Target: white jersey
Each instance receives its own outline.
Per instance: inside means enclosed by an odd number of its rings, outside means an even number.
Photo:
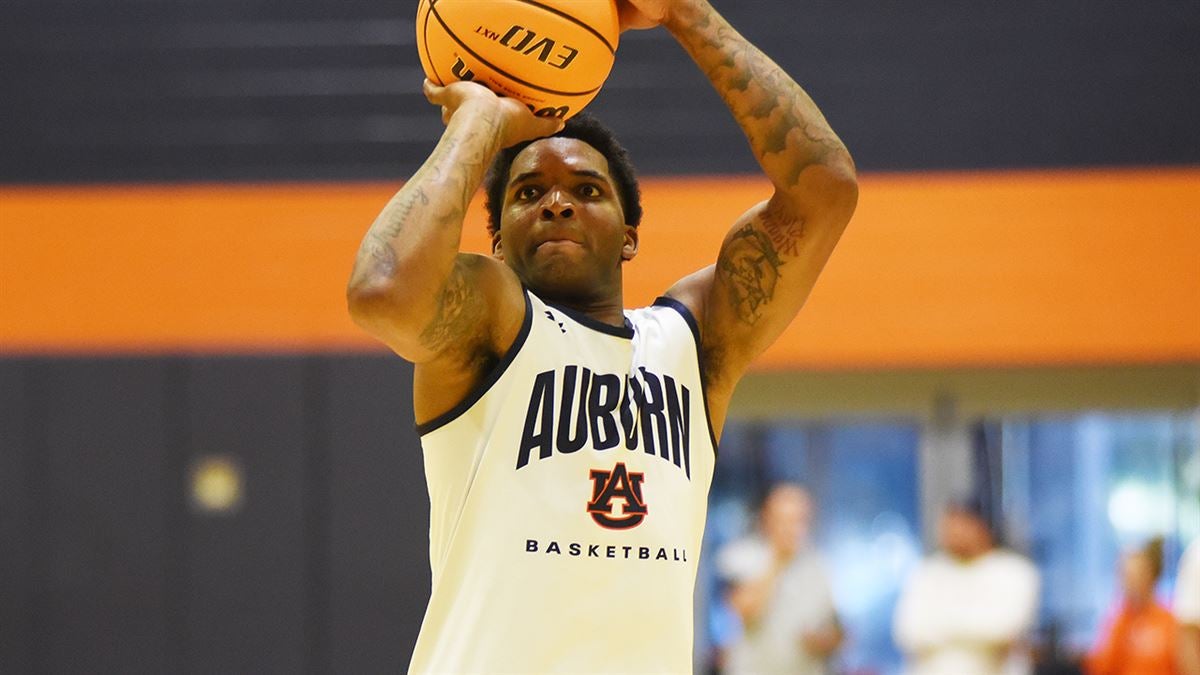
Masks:
[[[716,451],[700,374],[698,329],[689,311],[678,302],[662,297],[651,307],[625,312],[625,328],[607,325],[570,310],[547,304],[526,290],[526,320],[511,349],[476,391],[448,414],[420,426],[431,507],[430,544],[433,589],[409,669],[414,673],[684,673],[692,670],[693,593]]]

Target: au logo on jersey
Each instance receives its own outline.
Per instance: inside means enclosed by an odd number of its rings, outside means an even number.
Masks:
[[[628,472],[624,463],[617,463],[612,471],[592,469],[590,475],[593,485],[593,495],[587,506],[587,510],[598,525],[611,529],[627,529],[635,527],[643,521],[648,511],[642,492],[643,472]],[[614,516],[613,500],[621,500],[623,504],[620,516]]]

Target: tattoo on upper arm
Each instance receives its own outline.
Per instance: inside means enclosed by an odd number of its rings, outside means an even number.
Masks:
[[[799,255],[804,231],[802,220],[790,215],[786,210],[773,208],[769,203],[753,220],[735,232],[723,247],[717,265],[717,282],[726,288],[738,319],[748,325],[756,324],[773,297],[781,275],[780,269],[786,262],[785,258]]]
[[[796,256],[800,254],[800,242],[804,235],[804,221],[782,209],[768,207],[763,210],[760,217],[762,229],[779,255]]]
[[[725,287],[738,319],[752,326],[761,318],[763,311],[772,298],[780,276],[779,270],[783,264],[769,237],[750,223],[733,234],[731,238],[723,247],[717,263],[717,281]]]
[[[481,329],[481,312],[479,298],[473,287],[468,269],[479,263],[460,257],[456,262],[441,291],[435,315],[420,335],[421,344],[433,352],[443,352],[454,343],[460,343],[465,347],[472,346]]]

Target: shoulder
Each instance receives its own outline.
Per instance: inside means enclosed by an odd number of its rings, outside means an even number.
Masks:
[[[484,256],[459,253],[454,270],[443,291],[434,320],[422,332],[421,339],[433,355],[416,363],[414,377],[414,410],[417,421],[422,424],[439,417],[456,408],[483,383],[505,356],[511,352],[527,323],[527,302],[524,288],[515,274],[503,262]]]
[[[1014,584],[1021,584],[1027,586],[1033,586],[1038,583],[1039,573],[1033,562],[1026,557],[1016,552],[1004,549],[1000,549],[988,555],[985,561],[990,572],[995,575],[1007,578]]]
[[[1181,623],[1200,625],[1200,537],[1186,549],[1179,566],[1175,589],[1174,610]]]
[[[939,551],[928,556],[918,564],[914,574],[920,581],[937,587],[948,579],[970,579],[991,569],[990,560],[982,560],[978,559],[972,562],[965,562],[957,559],[943,552]]]
[[[1180,567],[1181,573],[1187,571],[1194,575],[1200,576],[1200,537],[1198,537],[1186,548],[1181,560]]]
[[[1032,561],[1027,557],[1015,551],[1007,549],[998,549],[992,555],[993,559],[999,564],[1028,572],[1032,572],[1036,573],[1036,567]]]
[[[501,353],[507,350],[523,321],[526,301],[524,288],[514,272],[505,263],[492,257],[475,254],[459,254],[455,264],[457,281],[451,280],[444,292],[443,307],[448,314],[460,301],[464,306],[463,323],[478,325],[482,344],[475,345],[473,349],[496,353]]]
[[[626,311],[626,318],[635,325],[649,320],[661,322],[661,316],[673,317],[676,321],[676,337],[694,343],[698,351],[700,347],[700,331],[695,312],[688,305],[676,298],[669,295],[664,295],[659,297],[650,305]]]

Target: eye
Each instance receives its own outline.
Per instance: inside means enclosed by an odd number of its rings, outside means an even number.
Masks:
[[[525,186],[518,189],[516,196],[517,200],[525,201],[538,198],[540,191],[536,186]]]
[[[580,186],[579,193],[583,196],[589,198],[593,198],[601,196],[602,192],[600,188],[593,184],[587,183]]]

